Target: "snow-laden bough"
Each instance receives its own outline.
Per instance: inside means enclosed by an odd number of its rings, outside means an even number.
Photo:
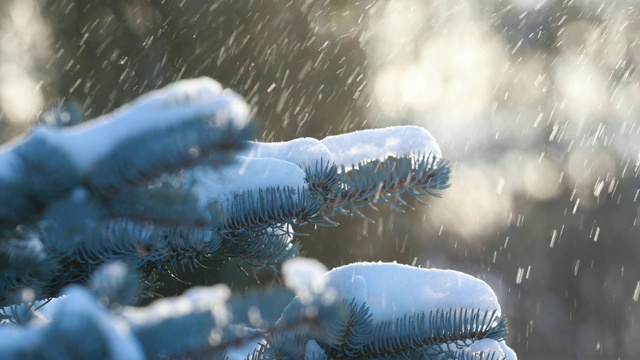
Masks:
[[[295,264],[283,266],[283,273],[287,284],[295,284],[296,298],[285,310],[279,322],[284,323],[290,321],[309,309],[336,304],[345,304],[349,319],[346,323],[332,326],[336,333],[308,339],[306,346],[308,359],[321,355],[330,357],[349,356],[375,358],[395,355],[443,358],[470,356],[501,359],[517,359],[516,354],[505,344],[506,326],[496,295],[486,283],[472,276],[452,270],[430,269],[419,268],[395,263],[356,263],[336,268],[323,274],[313,259],[294,259]]]

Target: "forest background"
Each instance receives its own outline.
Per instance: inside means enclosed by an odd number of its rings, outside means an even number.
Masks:
[[[495,290],[509,321],[509,344],[521,358],[609,358],[640,353],[638,338],[640,322],[640,240],[637,226],[640,158],[640,74],[635,70],[640,60],[640,5],[634,1],[434,0],[361,1],[63,0],[1,0],[0,5],[0,137],[4,142],[30,129],[40,110],[58,99],[76,100],[90,118],[106,113],[145,92],[183,78],[210,76],[243,95],[254,109],[260,141],[283,141],[306,136],[318,138],[360,129],[412,123],[430,129],[454,169],[452,185],[440,199],[428,199],[431,206],[400,214],[388,209],[365,212],[375,222],[345,221],[337,228],[300,229],[311,235],[302,241],[307,255],[318,259],[330,268],[360,260],[379,260],[459,270],[483,279]],[[224,281],[239,291],[257,283],[234,265],[221,265],[220,270],[180,274],[180,278],[200,285]],[[167,277],[163,291],[167,295],[179,294],[186,286]],[[271,280],[267,270],[258,276],[263,283]]]

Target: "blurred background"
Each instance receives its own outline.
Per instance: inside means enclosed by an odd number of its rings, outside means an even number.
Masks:
[[[401,214],[385,208],[367,213],[375,222],[344,218],[336,228],[303,228],[305,254],[323,261],[329,268],[360,260],[381,260],[463,271],[487,281],[495,290],[510,321],[509,343],[522,359],[595,359],[634,358],[640,351],[640,233],[639,229],[640,111],[640,2],[633,0],[396,0],[392,1],[286,0],[219,1],[211,0],[0,0],[0,136],[4,142],[29,130],[41,109],[59,99],[76,100],[91,118],[110,111],[145,92],[181,78],[209,76],[242,94],[252,105],[261,128],[259,141],[282,141],[304,136],[319,138],[348,131],[402,124],[416,124],[430,129],[454,168],[451,188],[443,192],[443,199],[426,199],[431,204]],[[256,286],[256,280],[231,265],[221,265],[219,270],[181,276],[200,285],[226,281],[238,289]],[[164,290],[169,296],[182,290],[181,285],[169,280]]]

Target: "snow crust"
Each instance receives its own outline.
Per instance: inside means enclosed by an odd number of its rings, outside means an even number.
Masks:
[[[322,159],[326,161],[332,161],[332,155],[324,144],[317,139],[308,137],[306,138],[300,138],[285,142],[264,143],[258,142],[250,142],[250,147],[241,154],[253,158],[270,158],[279,159],[291,162],[301,167],[312,166],[318,161]]]
[[[220,84],[209,78],[200,78],[179,81],[165,87],[146,94],[111,113],[84,124],[66,129],[39,127],[34,130],[33,136],[41,136],[65,151],[74,162],[81,174],[85,174],[90,171],[94,164],[125,140],[149,132],[150,130],[166,128],[180,123],[198,118],[209,121],[214,125],[229,123],[238,128],[244,127],[249,120],[250,111],[243,98],[231,91],[222,89]]]
[[[501,315],[501,309],[494,292],[486,283],[469,275],[452,270],[426,269],[393,263],[370,263],[362,262],[335,268],[326,274],[326,284],[336,289],[341,299],[350,300],[355,298],[358,303],[365,302],[369,307],[375,322],[393,319],[403,315],[418,312],[427,312],[442,309],[447,310],[453,308],[480,309],[490,311],[497,311],[496,315]]]
[[[332,160],[339,166],[345,166],[348,170],[353,165],[366,161],[375,160],[382,160],[390,156],[401,156],[415,154],[429,154],[442,157],[441,149],[429,131],[421,127],[415,126],[394,126],[385,128],[365,130],[327,137],[320,142],[332,153]]]
[[[253,196],[257,196],[259,190],[271,187],[290,187],[296,189],[302,189],[308,186],[305,180],[305,173],[300,167],[290,162],[278,159],[239,157],[236,162],[227,166],[214,169],[206,167],[200,167],[192,170],[190,174],[193,185],[192,190],[197,193],[202,202],[201,206],[205,206],[208,201],[216,201],[225,206],[229,206],[235,194],[240,194],[252,191]]]
[[[335,163],[338,167],[343,166],[349,171],[354,165],[373,160],[383,160],[390,156],[401,157],[399,156],[432,154],[437,157],[442,157],[441,150],[435,139],[426,129],[416,126],[394,126],[378,129],[363,130],[329,137],[319,140],[312,138],[302,138],[284,142],[266,143],[252,142],[249,148],[241,155],[257,158],[272,158],[286,160],[301,166],[312,166],[319,161]]]

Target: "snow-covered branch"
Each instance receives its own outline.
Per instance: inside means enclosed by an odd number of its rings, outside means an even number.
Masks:
[[[297,226],[307,223],[335,224],[336,215],[362,215],[359,208],[383,203],[396,208],[410,208],[405,199],[436,195],[449,186],[450,169],[432,135],[421,127],[403,126],[361,131],[319,139],[305,138],[279,143],[251,142],[250,110],[242,98],[208,78],[181,81],[146,95],[115,111],[85,124],[59,128],[40,125],[25,137],[0,149],[0,303],[3,319],[24,325],[0,325],[0,354],[3,358],[72,357],[121,358],[126,352],[132,359],[153,358],[218,357],[265,359],[282,358],[388,358],[394,356],[461,359],[516,358],[504,343],[506,332],[503,314],[492,291],[482,281],[454,271],[421,269],[395,264],[353,264],[327,272],[321,264],[296,257],[301,247],[295,236]],[[159,271],[174,274],[199,267],[206,256],[262,267],[274,267],[294,257],[283,266],[287,288],[268,288],[262,296],[231,295],[227,287],[193,288],[180,297],[158,300],[144,309],[127,306],[138,296],[153,289],[141,285],[152,282]],[[39,311],[33,309],[39,302],[63,294]]]

